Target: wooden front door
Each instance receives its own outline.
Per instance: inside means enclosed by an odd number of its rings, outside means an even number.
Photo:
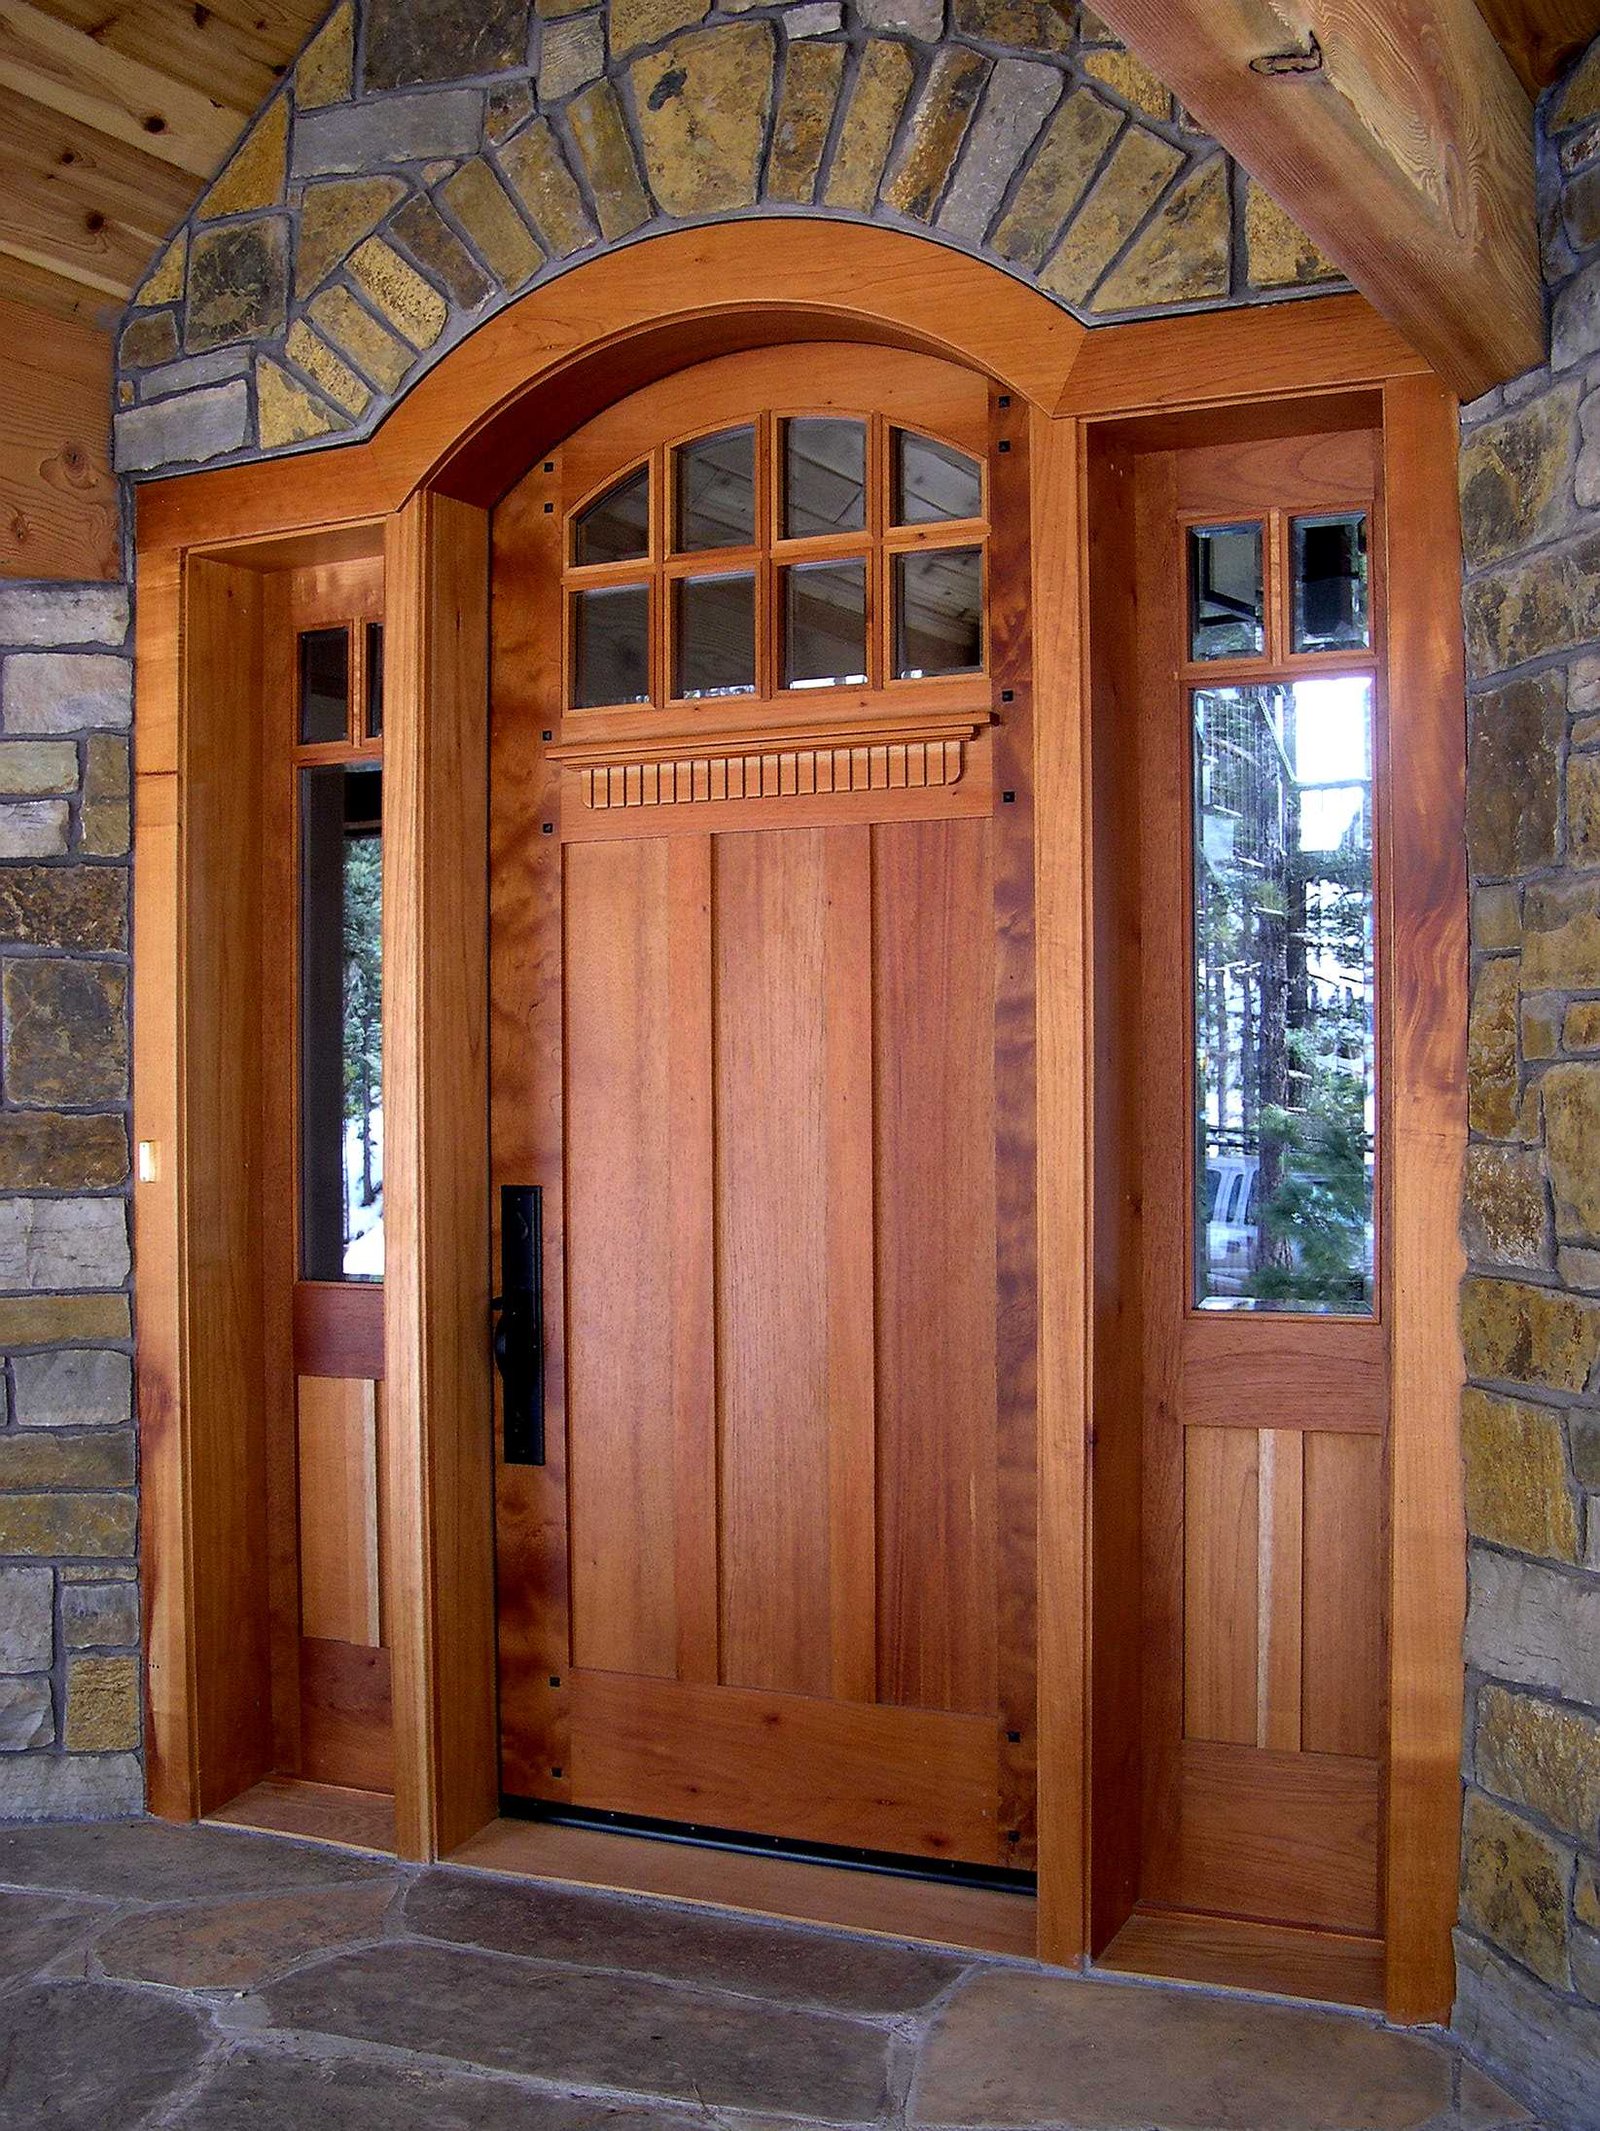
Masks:
[[[496,1184],[542,1187],[545,1463],[497,1463],[503,1789],[512,1799],[789,1840],[1028,1870],[1034,1861],[1032,848],[1026,587],[1026,426],[983,379],[920,356],[826,345],[763,351],[701,366],[625,400],[533,466],[495,518],[492,686],[492,1158]]]

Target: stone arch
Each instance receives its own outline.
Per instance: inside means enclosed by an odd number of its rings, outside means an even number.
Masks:
[[[260,457],[366,435],[442,356],[522,294],[588,260],[671,229],[753,217],[825,219],[904,229],[988,261],[1085,323],[1257,302],[1338,284],[1337,272],[1087,9],[1043,0],[375,0],[340,0],[136,293],[118,340],[117,461],[125,473]]]

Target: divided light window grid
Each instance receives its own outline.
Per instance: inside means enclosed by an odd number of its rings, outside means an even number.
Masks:
[[[941,440],[897,427],[879,415],[772,413],[657,449],[570,514],[565,549],[567,702],[572,710],[705,705],[838,689],[865,691],[981,673],[984,665],[985,472],[980,461]]]

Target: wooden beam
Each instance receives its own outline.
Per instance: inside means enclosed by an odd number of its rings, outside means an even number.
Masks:
[[[1530,97],[1535,98],[1562,75],[1570,64],[1600,31],[1600,21],[1593,0],[1477,0],[1477,5]]]
[[[0,536],[0,577],[64,580],[111,580],[120,574],[120,524],[117,491],[110,464],[111,348],[109,337],[92,326],[0,300]]]
[[[1473,0],[1440,0],[1398,9],[1388,0],[1104,0],[1099,11],[1193,113],[1279,201],[1460,395],[1468,400],[1543,360],[1544,338],[1534,185],[1531,106]],[[1298,52],[1307,70],[1263,74],[1252,64]]]
[[[87,324],[106,334],[113,330],[123,299],[121,292],[98,291],[82,281],[69,278],[46,266],[31,263],[0,248],[0,302],[22,303],[56,318]]]
[[[0,145],[0,251],[111,295],[132,293],[158,246],[193,203],[194,180],[150,156],[19,95],[8,96]]]
[[[277,86],[302,43],[328,10],[328,0],[137,0],[35,0],[50,17],[76,27],[109,51],[140,63],[244,114],[256,111]]]
[[[208,178],[218,169],[240,133],[248,113],[232,109],[150,67],[105,48],[93,38],[22,0],[0,0],[0,86],[200,178]]]

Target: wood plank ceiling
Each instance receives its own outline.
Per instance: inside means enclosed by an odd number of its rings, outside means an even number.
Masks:
[[[129,296],[162,240],[188,209],[325,11],[328,0],[0,0],[0,294],[79,320],[108,323]],[[1595,0],[1477,0],[1481,10],[1531,95],[1552,80],[1595,28]]]

